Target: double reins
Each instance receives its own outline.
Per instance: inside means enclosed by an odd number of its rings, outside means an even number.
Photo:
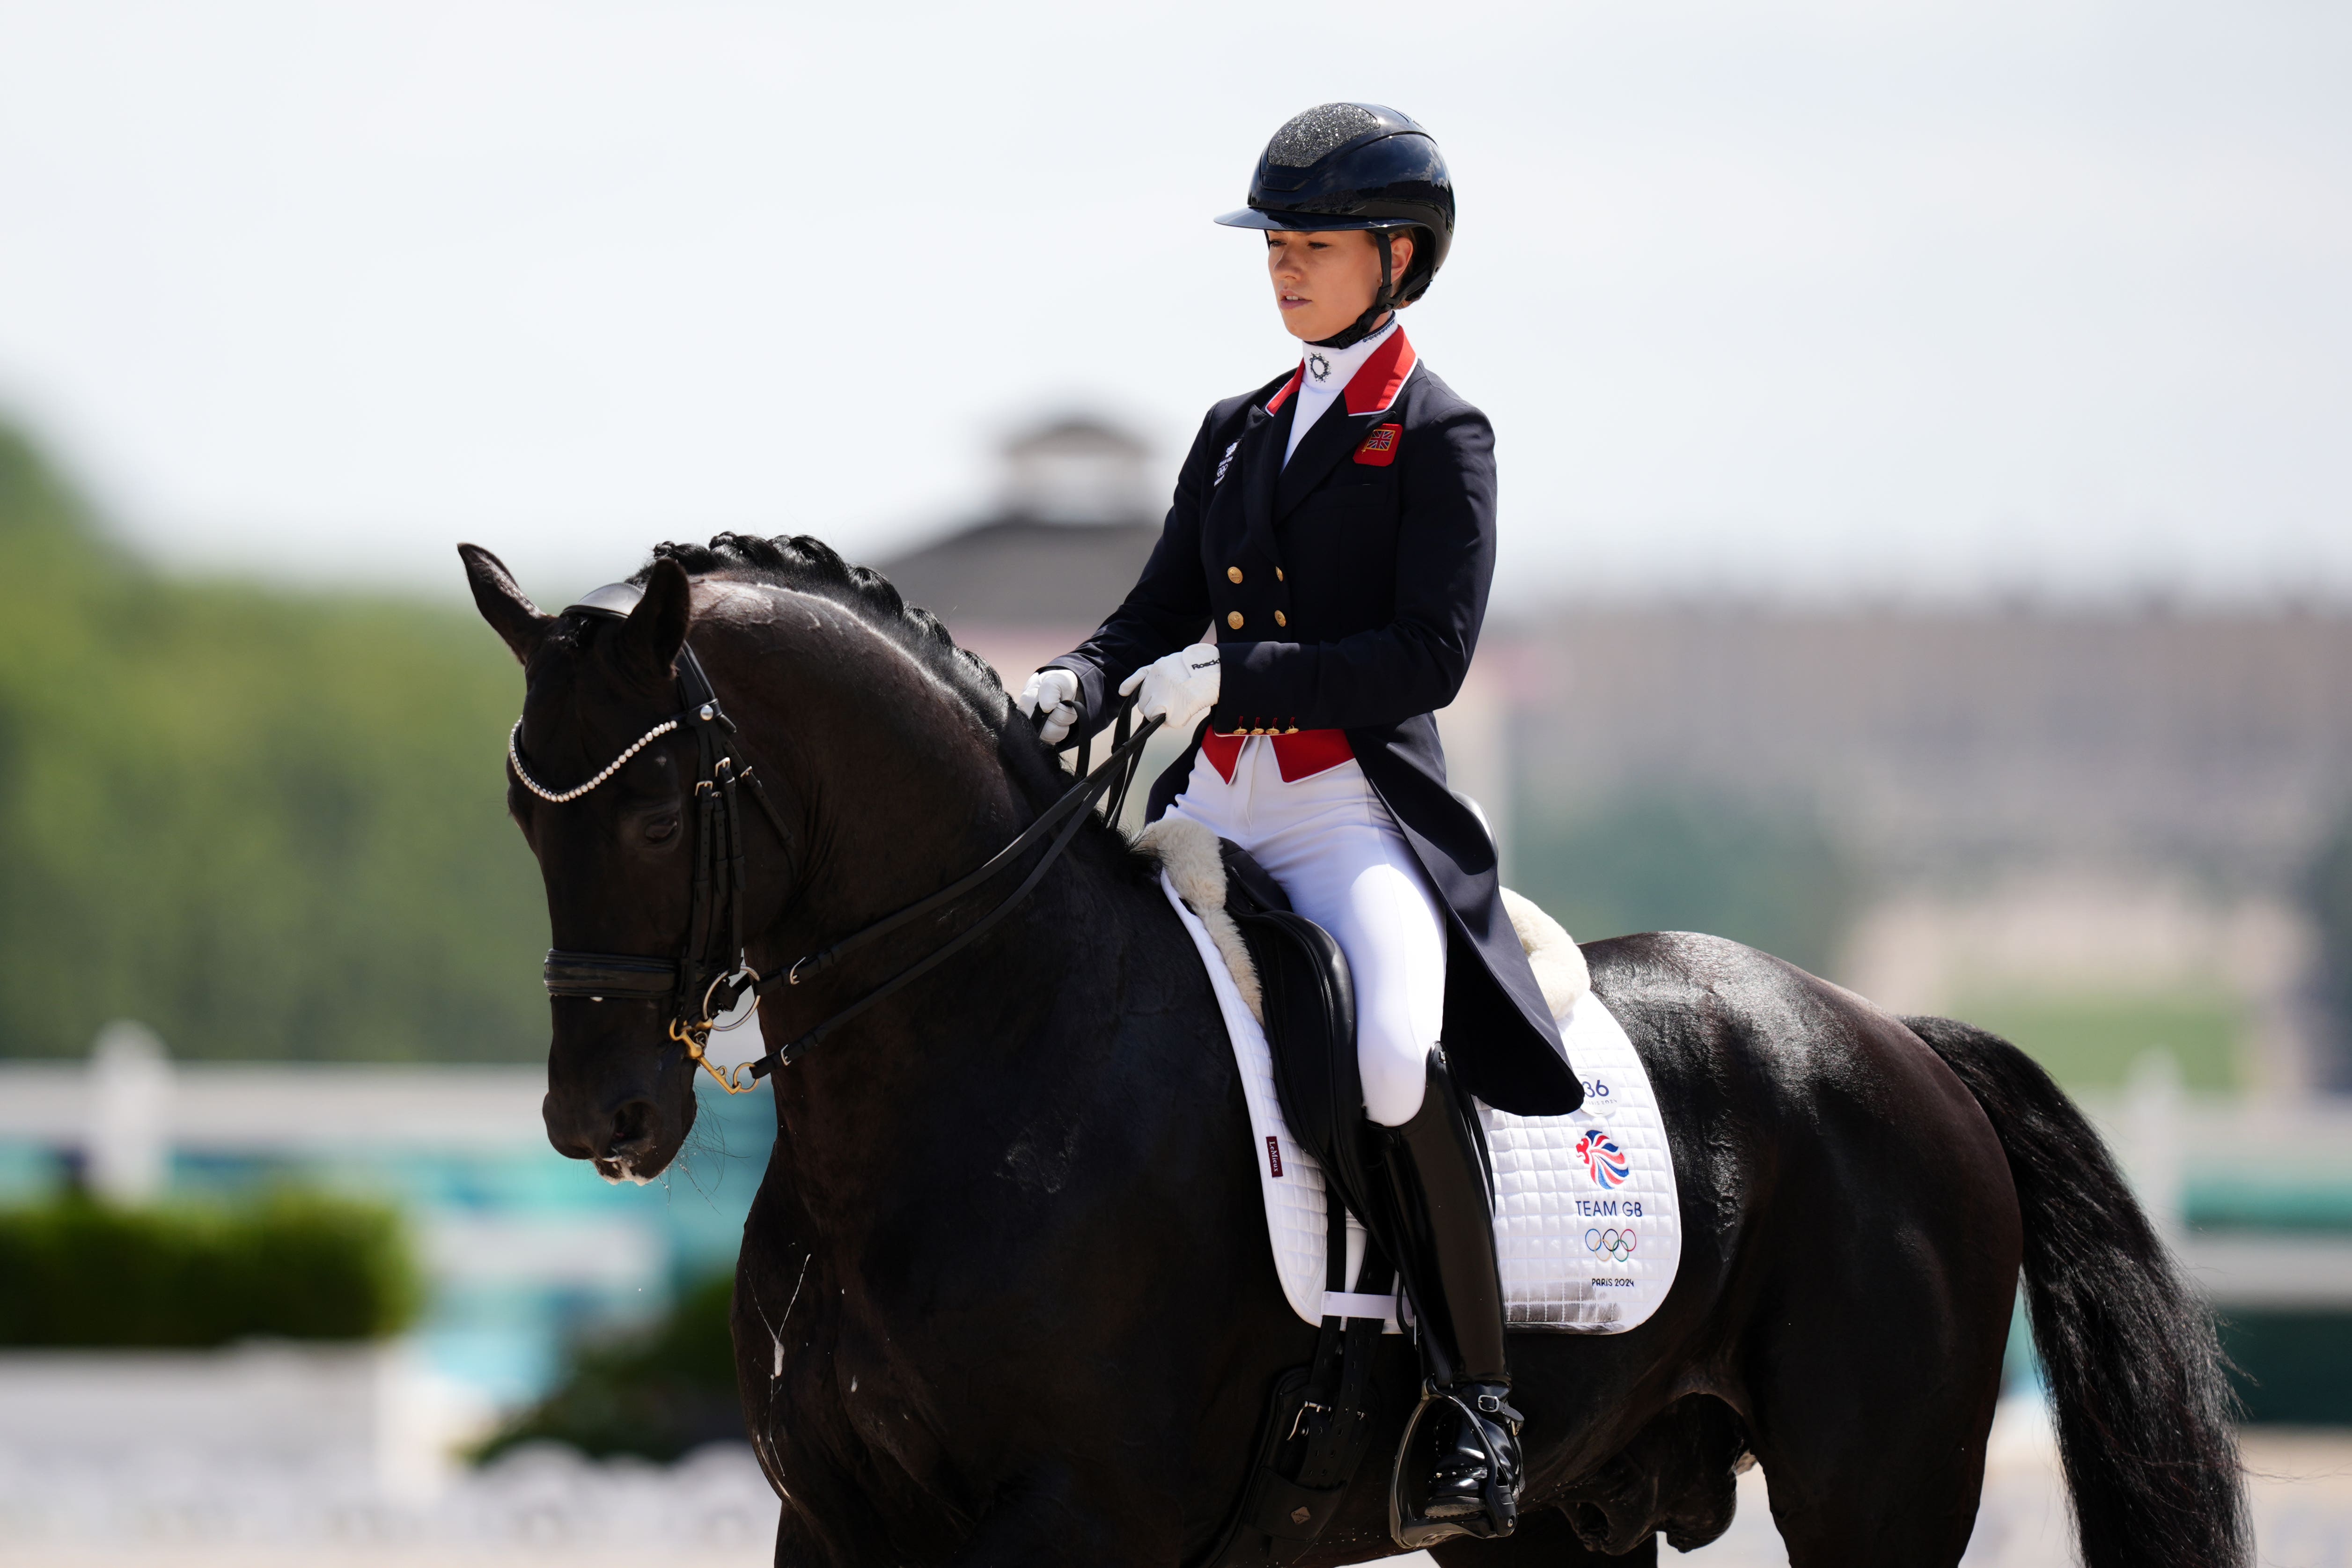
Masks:
[[[530,776],[520,752],[520,720],[509,735],[509,760],[518,780],[537,797],[557,805],[579,799],[612,777],[638,752],[662,736],[682,730],[694,735],[698,745],[696,861],[689,925],[676,958],[550,949],[542,973],[550,996],[654,1001],[669,1006],[668,1037],[730,1094],[749,1092],[780,1067],[789,1066],[835,1030],[970,945],[1024,900],[1072,842],[1099,799],[1107,820],[1116,822],[1128,798],[1145,743],[1165,721],[1155,719],[1134,727],[1132,699],[1118,715],[1112,748],[1101,765],[1089,770],[1091,737],[1079,747],[1078,781],[985,863],[959,879],[794,963],[780,974],[762,975],[749,963],[743,909],[750,874],[742,839],[741,795],[747,790],[784,844],[791,839],[754,767],[736,758],[736,731],[690,647],[684,647],[677,666],[681,710],[647,731],[587,782],[565,791],[552,791]],[[706,1056],[710,1035],[737,1026],[717,1020],[778,981],[793,987],[819,978],[860,948],[946,907],[992,880],[1050,837],[1046,851],[1013,891],[956,936],[785,1044],[724,1071]],[[635,584],[616,584],[597,590],[566,610],[624,620],[643,595]]]
[[[773,1048],[720,1078],[730,1092],[747,1092],[752,1084],[738,1087],[734,1078],[747,1066],[754,1082],[796,1059],[846,1022],[940,964],[977,939],[1021,903],[1037,886],[1084,826],[1097,799],[1106,797],[1105,820],[1118,821],[1146,742],[1165,721],[1154,719],[1129,732],[1132,702],[1119,715],[1117,739],[1105,763],[1082,777],[1004,847],[966,877],[793,963],[783,974],[787,984],[795,985],[821,975],[859,947],[945,906],[997,877],[1051,833],[1053,842],[1022,882],[982,917],[939,948],[786,1044]],[[751,987],[755,994],[767,983],[755,977]]]

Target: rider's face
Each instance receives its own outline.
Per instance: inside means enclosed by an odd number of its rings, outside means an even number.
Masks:
[[[1341,332],[1370,305],[1380,283],[1379,239],[1370,230],[1310,232],[1272,231],[1266,234],[1268,268],[1286,331],[1309,342]],[[1411,237],[1398,236],[1391,239],[1392,277],[1402,279],[1413,253]]]

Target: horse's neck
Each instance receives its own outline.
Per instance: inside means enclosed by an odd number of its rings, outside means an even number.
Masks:
[[[1005,777],[992,738],[956,698],[906,654],[843,608],[824,605],[825,617],[805,626],[754,622],[713,627],[713,650],[745,748],[755,763],[771,773],[771,795],[792,829],[793,896],[764,932],[770,963],[814,951],[921,897],[989,854],[1026,819],[1023,797]]]
[[[1000,1095],[1007,1080],[1050,1088],[1071,1076],[1070,1056],[1104,1047],[1103,1008],[1117,1009],[1117,976],[1141,923],[1137,890],[1118,874],[1115,848],[1088,830],[1007,917],[942,966],[847,1024],[776,1077],[780,1159],[819,1187],[854,1187],[883,1150],[916,1138],[958,1097]],[[764,936],[760,955],[773,968],[824,948],[982,865],[1050,803],[1051,782],[1024,787],[1008,776],[997,745],[928,679],[913,680],[895,655],[861,668],[732,699],[748,748],[763,766],[781,767],[784,814],[804,842],[793,847],[804,882]],[[853,953],[810,993],[778,987],[761,1015],[769,1043],[779,1045],[918,962],[1009,897],[1037,862],[1042,847],[933,920],[921,920]],[[766,668],[787,663],[771,651]]]
[[[1056,866],[1027,902],[947,963],[818,1044],[799,1064],[774,1076],[779,1135],[772,1158],[822,1230],[856,1235],[917,1194],[940,1196],[932,1184],[1000,1178],[995,1165],[1034,1124],[1080,1121],[1102,1077],[1097,1058],[1118,1048],[1122,1031],[1122,984],[1135,943],[1148,940],[1132,889],[1116,887],[1095,855],[1072,854]],[[826,999],[835,1005],[920,958],[927,942],[950,936],[1013,890],[1017,869],[998,887],[972,895],[969,910],[930,937],[889,949]]]

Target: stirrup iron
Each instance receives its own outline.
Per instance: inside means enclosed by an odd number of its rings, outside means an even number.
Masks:
[[[1507,1386],[1468,1383],[1426,1390],[1398,1447],[1389,1490],[1390,1535],[1403,1551],[1417,1551],[1457,1537],[1498,1541],[1514,1533],[1525,1473],[1516,1436],[1522,1418],[1507,1402]]]

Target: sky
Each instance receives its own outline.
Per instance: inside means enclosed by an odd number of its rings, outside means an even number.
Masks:
[[[1495,419],[1501,471],[1504,601],[1567,595],[2352,596],[2352,11],[2315,0],[1987,0],[1482,4],[797,5],[708,0],[0,0],[0,408],[50,444],[128,539],[179,567],[457,593],[453,541],[476,539],[558,590],[619,575],[656,540],[734,529],[814,532],[871,560],[986,510],[1005,436],[1060,410],[1108,412],[1145,436],[1170,477],[1205,406],[1291,363],[1254,237],[1207,221],[1241,202],[1257,150],[1288,114],[1332,98],[1392,103],[1433,130],[1455,170],[1462,221],[1453,258],[1408,324],[1426,363]]]

